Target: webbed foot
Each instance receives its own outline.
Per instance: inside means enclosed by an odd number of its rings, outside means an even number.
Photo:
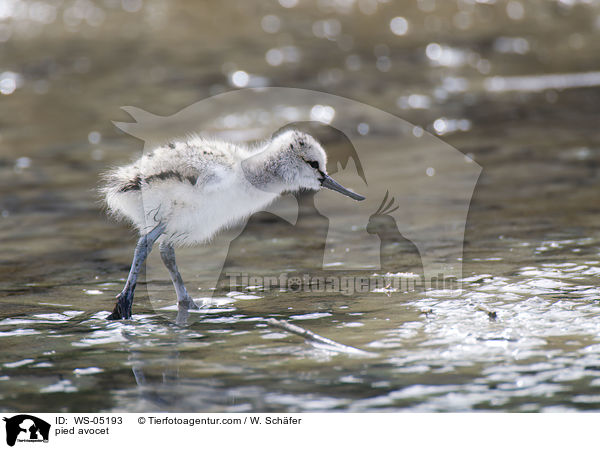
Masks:
[[[117,297],[117,301],[114,308],[113,312],[105,319],[109,320],[113,320],[130,319],[132,314],[132,303],[133,295],[126,292],[121,292]]]

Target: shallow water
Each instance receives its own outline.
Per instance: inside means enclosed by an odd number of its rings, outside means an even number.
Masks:
[[[49,2],[44,14],[38,2],[9,1],[0,18],[0,411],[549,411],[596,410],[600,407],[600,364],[598,187],[600,154],[598,60],[600,3],[596,2],[360,2],[297,2],[292,8],[255,2],[199,8],[194,2]],[[142,143],[116,129],[110,122],[131,120],[119,107],[130,105],[168,116],[207,96],[237,88],[245,79],[249,86],[286,86],[320,90],[358,100],[392,113],[442,138],[483,167],[469,211],[461,260],[446,247],[433,224],[411,223],[432,242],[429,248],[441,262],[462,263],[460,290],[384,291],[346,295],[278,289],[243,289],[231,294],[221,285],[201,313],[192,313],[187,328],[173,324],[174,293],[155,257],[149,262],[147,279],[138,288],[132,322],[105,321],[125,278],[136,236],[125,226],[106,218],[95,191],[102,170],[129,161],[142,150]],[[314,237],[320,218],[310,214],[306,232],[289,237],[286,225],[260,216],[253,231],[237,242],[229,267],[251,266],[253,252],[262,251],[271,264],[260,268],[306,269],[321,249]],[[267,324],[274,316],[370,354],[352,355],[316,344]],[[194,278],[206,249],[182,250],[178,262],[198,302],[211,293]],[[378,148],[378,155],[392,157],[396,140],[386,127],[371,126],[364,138]],[[226,130],[240,138],[257,138],[248,123],[238,122]],[[394,35],[389,22],[399,15],[409,24],[405,35]],[[430,214],[431,222],[443,222],[445,210]],[[422,169],[409,164],[402,171],[409,177]],[[342,274],[355,274],[354,268],[337,265]],[[222,26],[224,20],[241,24],[233,30]],[[406,151],[421,151],[413,139]],[[403,32],[403,21],[395,21],[395,32]],[[276,115],[265,126],[280,126]],[[419,264],[411,259],[403,273]],[[362,256],[376,256],[371,247]],[[334,137],[327,149],[340,144]]]

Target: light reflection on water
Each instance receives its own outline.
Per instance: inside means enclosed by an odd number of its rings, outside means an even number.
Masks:
[[[131,411],[166,410],[193,411],[438,411],[495,410],[532,411],[598,410],[600,404],[600,336],[598,275],[597,190],[600,139],[597,132],[599,2],[406,2],[279,1],[250,13],[243,4],[198,9],[193,2],[123,0],[54,2],[12,0],[0,2],[0,124],[0,238],[2,242],[0,333],[0,410]],[[241,86],[288,85],[325,90],[375,104],[415,123],[416,138],[425,130],[443,136],[485,167],[469,219],[461,291],[389,292],[337,297],[251,289],[212,297],[190,328],[178,328],[156,314],[141,287],[132,323],[109,323],[104,320],[125,275],[134,239],[129,231],[103,219],[93,191],[99,173],[109,165],[126,162],[138,147],[111,126],[122,104],[132,104],[167,115],[201,98]],[[318,103],[305,110],[291,103],[247,117],[236,112],[215,118],[215,127],[228,128],[240,140],[257,137],[246,126],[253,121],[266,125],[281,117],[293,121],[305,116],[327,123],[340,113]],[[374,353],[374,358],[351,357],[311,343],[265,323],[268,317],[285,319],[339,342]],[[382,152],[390,145],[383,129],[365,119],[357,126],[357,134],[380,139]],[[176,314],[170,301],[161,312]],[[180,24],[181,16],[188,16],[193,25]],[[160,289],[172,301],[171,286]],[[240,28],[221,27],[224,20]]]
[[[26,318],[6,318],[0,321],[0,339],[12,341],[3,354],[2,379],[5,393],[16,389],[24,399],[36,394],[86,394],[99,388],[115,375],[121,380],[111,410],[167,409],[176,410],[346,410],[355,411],[404,409],[414,411],[470,410],[480,408],[504,409],[524,411],[596,407],[593,393],[600,385],[600,324],[596,318],[600,289],[594,284],[598,269],[597,264],[560,263],[525,267],[513,276],[479,275],[464,279],[461,291],[436,291],[396,296],[377,295],[341,300],[305,297],[302,304],[286,292],[267,300],[275,303],[275,316],[286,317],[318,332],[375,353],[374,368],[365,367],[365,359],[341,355],[265,325],[260,316],[252,316],[256,300],[267,306],[266,298],[256,295],[238,295],[213,299],[212,309],[201,311],[204,317],[191,328],[178,328],[149,313],[137,313],[131,323],[113,323],[103,320],[109,311],[94,313],[78,310],[34,314]],[[331,301],[325,312],[303,312],[313,310],[310,302]],[[46,335],[45,342],[31,346],[31,335]],[[124,374],[128,366],[133,368],[135,382]],[[576,391],[578,401],[566,400]],[[37,382],[23,384],[32,375]],[[4,403],[12,402],[4,392]],[[122,367],[121,356],[128,360]]]

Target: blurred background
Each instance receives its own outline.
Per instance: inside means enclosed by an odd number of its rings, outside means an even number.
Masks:
[[[597,409],[600,405],[600,322],[597,311],[600,242],[598,192],[600,152],[600,0],[417,0],[287,0],[230,2],[145,0],[0,0],[0,348],[0,410],[44,411],[159,410],[218,411],[382,410],[455,411],[479,409],[534,411]],[[464,289],[452,298],[441,292],[372,301],[354,299],[294,302],[295,298],[260,299],[201,323],[187,333],[176,332],[146,309],[138,324],[105,323],[95,313],[110,309],[130,260],[134,233],[106,218],[96,192],[101,171],[139,155],[144,143],[119,131],[111,122],[131,120],[119,107],[129,104],[159,115],[170,115],[203,98],[234,89],[266,86],[301,87],[348,97],[399,116],[457,148],[483,167],[468,218],[463,259]],[[267,311],[303,317],[313,330],[349,344],[379,352],[374,362],[323,354],[291,338],[256,327],[248,317]]]

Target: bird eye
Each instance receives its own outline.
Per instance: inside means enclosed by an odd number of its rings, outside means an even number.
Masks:
[[[311,167],[315,169],[319,169],[319,163],[316,161],[307,161],[307,162]]]

